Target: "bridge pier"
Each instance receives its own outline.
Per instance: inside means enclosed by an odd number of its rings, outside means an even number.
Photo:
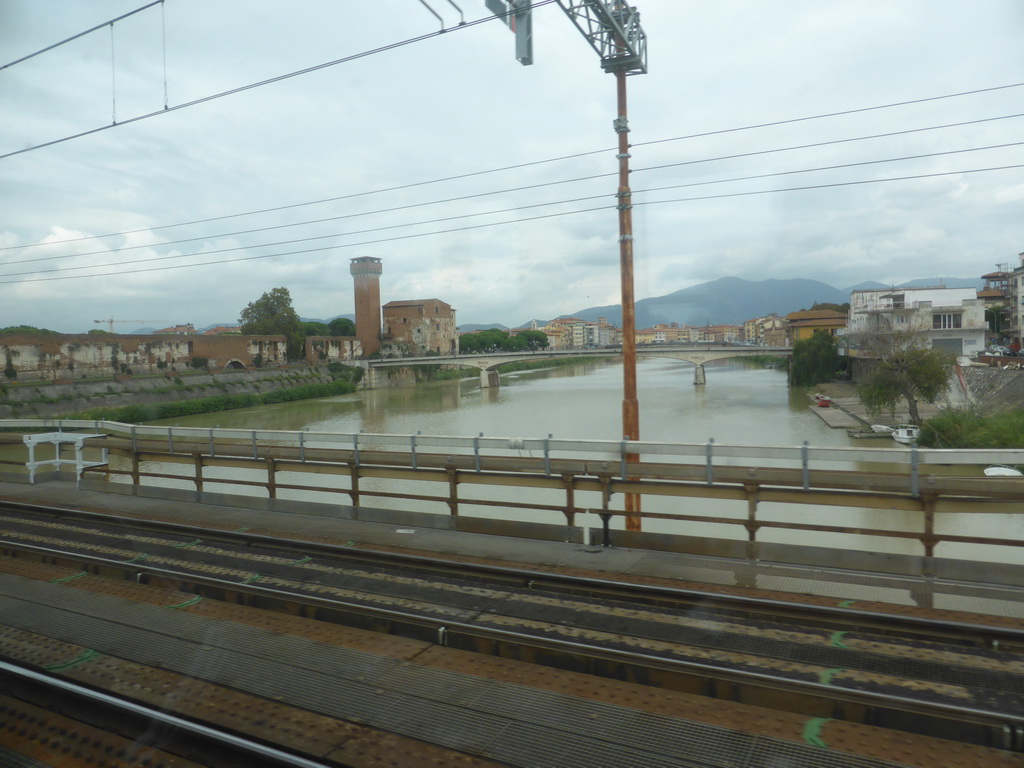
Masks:
[[[695,368],[694,377],[694,385],[702,385],[706,384],[706,377],[705,373],[704,364],[698,363]]]
[[[363,389],[373,389],[380,388],[382,384],[382,378],[387,378],[383,369],[377,369],[368,366],[364,371],[363,380]]]
[[[480,371],[480,389],[491,388],[498,388],[500,385],[500,380],[498,372],[495,370],[485,370]]]

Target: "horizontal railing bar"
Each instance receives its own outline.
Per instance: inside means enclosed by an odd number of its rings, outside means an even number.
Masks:
[[[190,427],[164,427],[149,425],[133,425],[104,421],[36,419],[1,419],[0,428],[87,429],[106,432],[123,437],[166,439],[204,443],[214,440],[251,442],[254,436],[259,444],[316,448],[336,445],[340,447],[384,445],[411,448],[411,435],[367,433],[334,433]],[[611,459],[621,456],[622,452],[706,460],[708,443],[682,444],[640,441],[582,440],[558,438],[519,438],[507,437],[415,435],[416,448],[429,447],[467,450],[547,452],[595,454]],[[941,449],[814,447],[808,446],[806,455],[811,463],[850,462],[909,464],[916,449],[918,464],[977,465],[999,463],[1024,465],[1024,449]],[[776,446],[734,445],[713,443],[712,461],[733,458],[774,460],[799,463],[803,456],[801,446]]]

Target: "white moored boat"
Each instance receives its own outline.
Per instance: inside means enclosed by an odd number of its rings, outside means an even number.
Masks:
[[[915,443],[920,435],[920,429],[914,425],[905,424],[903,425],[897,425],[892,431],[892,435],[893,439],[900,443],[907,444]]]
[[[871,426],[871,430],[876,433],[885,434],[890,434],[894,431],[893,428],[887,425],[873,424]]]
[[[984,475],[991,477],[1019,477],[1024,476],[1022,472],[1013,467],[1001,465],[994,465],[984,468]]]

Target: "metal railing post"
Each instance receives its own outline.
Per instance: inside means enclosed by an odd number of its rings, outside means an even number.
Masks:
[[[911,455],[911,495],[916,498],[920,496],[919,469],[918,447],[915,441],[910,447]]]
[[[709,438],[708,442],[705,444],[706,462],[706,482],[708,486],[713,485],[713,466],[712,462],[714,438]]]

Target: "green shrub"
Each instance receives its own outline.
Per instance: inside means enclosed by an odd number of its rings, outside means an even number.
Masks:
[[[983,417],[971,411],[949,409],[927,420],[922,425],[919,444],[924,447],[951,448],[1024,448],[1024,410],[990,417]]]

